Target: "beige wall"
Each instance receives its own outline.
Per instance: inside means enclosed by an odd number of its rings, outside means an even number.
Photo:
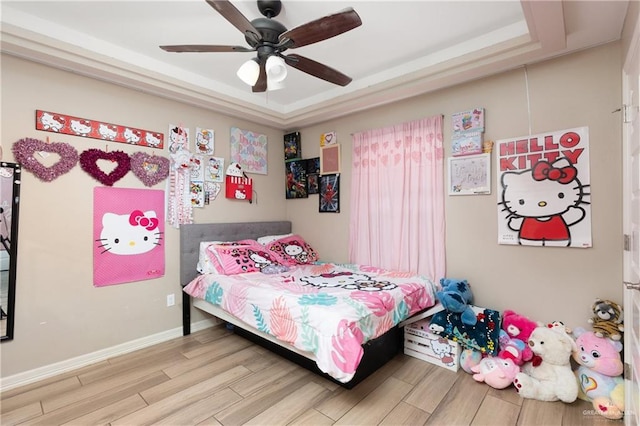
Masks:
[[[596,297],[610,298],[622,303],[621,281],[622,277],[621,152],[621,113],[611,113],[621,105],[621,61],[620,45],[615,43],[528,67],[532,134],[588,125],[590,140],[593,249],[541,248],[497,245],[497,201],[495,177],[495,158],[492,159],[492,195],[446,197],[446,227],[447,273],[448,277],[465,278],[472,283],[476,304],[500,310],[513,309],[536,320],[547,322],[560,319],[572,327],[587,326],[591,304]],[[288,201],[288,215],[324,257],[347,262],[348,252],[350,172],[350,133],[444,113],[446,157],[450,156],[451,114],[474,107],[486,108],[485,140],[497,140],[530,134],[524,69],[517,69],[492,77],[429,94],[311,127],[301,129],[304,157],[317,156],[320,133],[337,130],[339,141],[342,145],[341,214],[317,214],[317,198]]]
[[[528,67],[532,133],[584,126],[590,127],[593,249],[532,248],[497,245],[496,183],[490,196],[446,197],[447,231],[447,270],[450,277],[467,278],[473,285],[477,304],[498,309],[512,308],[541,321],[562,320],[571,326],[586,325],[591,301],[598,296],[621,300],[621,136],[620,115],[610,113],[621,105],[620,44],[616,43]],[[524,73],[521,69],[303,129],[302,134],[304,158],[317,156],[320,133],[336,130],[343,149],[341,214],[318,213],[318,197],[284,201],[283,132],[9,57],[2,56],[2,140],[5,160],[11,160],[11,143],[25,137],[47,138],[45,133],[34,131],[34,109],[42,109],[164,132],[169,123],[182,123],[187,127],[204,126],[216,129],[216,154],[228,158],[228,128],[233,125],[269,135],[269,176],[254,175],[259,202],[252,205],[219,199],[195,215],[196,222],[289,219],[294,222],[294,231],[303,234],[327,261],[348,261],[350,133],[444,113],[445,117],[445,140],[449,141],[451,113],[477,106],[486,108],[486,139],[499,139],[526,135],[529,129]],[[97,184],[77,167],[70,173],[47,185],[25,172],[22,196],[15,340],[1,344],[2,378],[181,326],[180,306],[164,307],[167,293],[179,294],[178,231],[168,228],[166,238],[166,275],[161,279],[95,289],[92,285],[91,235],[92,190]],[[51,138],[72,144],[79,150],[104,147],[104,142],[68,136]],[[143,187],[132,175],[127,176],[117,187]],[[110,144],[108,149],[120,149],[129,153],[139,150],[123,144]],[[204,318],[196,313],[194,321]]]
[[[179,283],[179,232],[167,225],[165,239],[166,274],[163,278],[135,283],[96,288],[92,285],[92,230],[93,188],[100,185],[78,167],[50,183],[43,183],[28,172],[24,172],[21,195],[15,331],[15,340],[1,343],[2,377],[58,362],[181,326],[181,289]],[[205,209],[195,209],[194,217],[197,222],[227,221],[280,220],[286,215],[283,199],[282,131],[175,102],[3,55],[2,60],[2,144],[4,161],[13,160],[11,148],[15,141],[27,137],[70,143],[80,152],[90,148],[105,149],[105,141],[35,131],[35,110],[40,109],[167,133],[169,124],[181,124],[194,130],[196,126],[215,129],[216,155],[229,159],[229,127],[234,126],[264,133],[276,148],[268,149],[268,175],[253,175],[258,203],[226,200],[223,193]],[[145,188],[130,172],[116,187]],[[120,143],[108,143],[108,149],[125,151],[130,154],[145,149]],[[166,295],[175,293],[177,305],[166,308]],[[159,155],[167,155],[167,151],[146,149]],[[193,321],[204,319],[203,314],[194,313]],[[154,187],[164,190],[164,182]]]

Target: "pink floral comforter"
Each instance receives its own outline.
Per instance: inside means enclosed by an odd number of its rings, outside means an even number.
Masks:
[[[255,272],[233,275],[206,274],[198,277],[185,287],[184,291],[194,297],[203,299],[218,306],[249,325],[297,348],[315,354],[319,369],[345,384],[352,378],[363,354],[362,344],[383,334],[401,321],[418,311],[435,304],[435,286],[430,279],[406,273],[358,265],[324,263],[312,265],[300,265],[280,274],[266,274]]]

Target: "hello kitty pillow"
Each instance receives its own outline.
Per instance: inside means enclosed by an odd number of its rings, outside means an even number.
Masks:
[[[272,242],[267,245],[268,250],[277,254],[286,266],[292,266],[306,264],[312,264],[318,261],[319,257],[315,250],[299,235],[294,234],[290,236],[282,238]]]
[[[230,242],[220,241],[209,241],[201,242],[199,248],[199,257],[196,269],[201,274],[225,274],[218,258],[212,250],[216,247],[224,247],[240,245],[251,245],[257,242],[254,240],[242,240],[240,241],[234,241]]]
[[[275,266],[283,266],[281,260],[275,252],[270,252],[263,246],[256,243],[251,245],[221,246],[217,246],[210,250],[214,253],[225,275],[233,275],[242,273],[267,271]]]

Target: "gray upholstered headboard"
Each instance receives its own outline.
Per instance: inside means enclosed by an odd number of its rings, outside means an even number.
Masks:
[[[201,224],[183,224],[180,228],[180,282],[183,287],[198,275],[196,268],[199,254],[199,246],[201,241],[233,241],[245,239],[256,239],[261,236],[285,234],[292,232],[292,226],[290,221],[272,221],[268,222],[221,223]]]

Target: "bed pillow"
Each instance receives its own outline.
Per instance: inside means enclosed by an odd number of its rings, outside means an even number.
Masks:
[[[257,242],[259,243],[266,246],[267,245],[274,241],[294,235],[291,233],[286,233],[288,234],[274,235],[269,235],[257,238]]]
[[[241,245],[248,245],[258,243],[254,240],[242,240],[238,241],[211,241],[201,242],[199,248],[199,256],[196,268],[200,274],[223,274],[224,271],[220,265],[219,261],[216,256],[211,256],[209,249],[209,247],[218,246]]]
[[[213,246],[208,250],[216,256],[225,275],[233,275],[242,273],[268,271],[274,266],[283,266],[282,261],[276,253],[268,251],[264,246],[256,243],[251,245],[221,246]]]
[[[296,234],[275,240],[267,245],[268,250],[277,254],[286,266],[292,266],[304,264],[312,264],[317,261],[319,257],[315,250],[300,236]]]

